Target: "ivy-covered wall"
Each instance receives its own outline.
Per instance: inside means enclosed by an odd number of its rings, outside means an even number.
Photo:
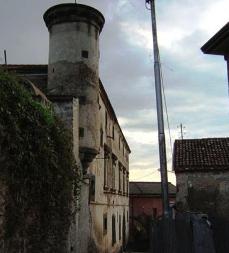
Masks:
[[[38,253],[53,252],[58,253],[66,252],[69,228],[73,214],[74,193],[77,194],[78,184],[78,170],[72,152],[72,138],[71,134],[58,119],[51,108],[34,100],[31,93],[24,87],[19,79],[0,70],[0,205],[0,252],[21,252]]]

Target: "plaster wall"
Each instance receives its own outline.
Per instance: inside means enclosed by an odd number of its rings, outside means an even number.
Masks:
[[[129,232],[128,230],[129,226],[129,199],[128,197],[129,187],[128,183],[125,184],[125,189],[123,189],[123,173],[121,176],[121,193],[119,190],[119,163],[121,163],[125,169],[125,182],[128,181],[129,165],[129,160],[128,158],[129,154],[123,136],[117,123],[112,119],[112,115],[110,115],[101,97],[99,98],[100,111],[100,127],[103,131],[103,141],[100,145],[99,153],[89,168],[90,174],[95,175],[95,197],[93,201],[90,201],[90,210],[92,223],[91,226],[91,241],[89,249],[89,252],[110,253],[114,253],[119,252],[123,244],[127,243]],[[104,181],[104,168],[105,164],[104,160],[105,156],[104,145],[109,146],[110,152],[116,156],[117,158],[114,169],[115,173],[108,176],[114,176],[114,187],[110,188],[105,188]],[[115,217],[115,235],[116,241],[112,246],[112,216]],[[107,215],[107,232],[104,232],[104,215]],[[107,117],[107,123],[105,122]]]
[[[157,217],[162,215],[162,200],[160,196],[136,196],[130,196],[130,216],[135,217],[137,217],[143,214],[151,216],[155,215]],[[176,202],[175,201],[175,197],[173,198],[170,197],[169,199],[170,203]]]
[[[98,103],[99,81],[98,73],[99,59],[99,42],[98,38],[99,34],[98,28],[89,23],[83,22],[71,22],[69,23],[54,24],[50,29],[49,61],[48,74],[48,93],[51,95],[71,95],[79,98],[80,105],[79,114],[79,126],[82,132],[83,138],[80,138],[80,149],[83,156],[86,149],[94,153],[98,153],[98,137],[99,107]]]

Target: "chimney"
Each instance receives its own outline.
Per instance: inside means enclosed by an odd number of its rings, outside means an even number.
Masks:
[[[99,152],[99,106],[98,102],[99,94],[99,35],[102,30],[105,20],[102,14],[97,10],[89,6],[72,3],[67,4],[62,4],[54,6],[47,10],[44,15],[44,20],[49,31],[49,54],[48,77],[48,95],[51,97],[67,98],[65,97],[79,98],[79,136],[80,134],[79,146],[80,158],[85,170],[87,169],[90,163]]]

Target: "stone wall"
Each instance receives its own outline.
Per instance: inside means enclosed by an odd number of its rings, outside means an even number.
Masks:
[[[218,216],[223,217],[228,219],[229,215],[229,172],[217,172],[206,172],[184,173],[177,173],[176,177],[177,181],[177,193],[176,198],[177,206],[182,209],[187,210],[204,212],[212,216]]]

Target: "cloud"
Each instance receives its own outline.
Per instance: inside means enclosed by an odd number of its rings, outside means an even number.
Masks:
[[[158,32],[158,36],[160,48],[164,84],[170,123],[172,141],[180,135],[177,126],[182,122],[186,127],[186,138],[198,138],[210,136],[226,136],[229,131],[228,123],[229,115],[226,65],[222,57],[203,55],[199,48],[229,20],[227,12],[229,5],[228,0],[201,0],[197,2],[192,0],[163,0],[156,1]],[[98,9],[104,14],[106,21],[104,28],[100,36],[100,75],[124,132],[132,150],[130,166],[130,179],[135,180],[141,177],[141,180],[159,180],[159,162],[157,138],[157,118],[155,104],[152,39],[150,13],[144,6],[144,1],[134,0],[77,0],[78,3],[86,4]],[[8,63],[48,63],[48,32],[41,15],[51,6],[61,2],[57,0],[22,0],[18,1],[12,0],[0,0],[1,5],[0,16],[0,29],[1,33],[0,50],[7,49]],[[168,158],[168,168],[171,169],[171,156],[169,138],[165,116],[165,124]],[[174,181],[174,175],[169,172],[169,178]],[[70,2],[66,0],[62,0],[61,3]],[[4,57],[0,57],[2,63]]]

